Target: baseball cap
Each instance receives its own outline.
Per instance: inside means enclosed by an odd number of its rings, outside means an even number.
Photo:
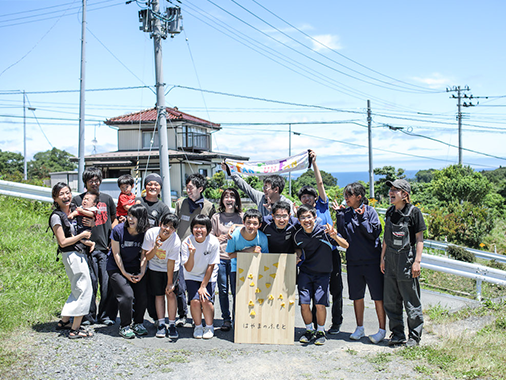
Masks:
[[[411,191],[411,186],[410,186],[409,182],[404,179],[397,179],[393,181],[386,181],[386,185],[389,187],[394,187],[405,191],[409,194]]]

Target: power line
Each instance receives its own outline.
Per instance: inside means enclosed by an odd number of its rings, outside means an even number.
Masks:
[[[322,46],[338,55],[347,60],[357,65],[377,74],[400,83],[401,83],[418,88],[422,89],[428,92],[427,88],[406,82],[381,73],[350,58],[341,53],[309,35],[285,20],[255,0],[251,0],[256,4],[268,12],[272,15],[310,39],[321,46]],[[444,92],[442,91],[432,91],[435,92]],[[347,68],[353,71],[351,68]]]
[[[234,0],[230,0],[236,5],[275,30],[296,43],[316,54],[340,66],[350,70],[364,76],[368,78],[390,86],[398,87],[398,89],[389,87],[387,87],[358,78],[352,75],[333,68],[321,62],[322,61],[315,60],[304,54],[303,55],[308,58],[313,60],[315,62],[320,64],[341,74],[362,82],[390,90],[408,92],[414,93],[415,92],[419,94],[420,90],[408,89],[402,86],[394,85],[390,83],[367,75],[359,72],[348,67],[316,51],[279,29],[270,23],[269,23],[245,7]],[[280,41],[272,37],[275,40],[279,42]],[[213,4],[214,2],[207,0]],[[283,44],[283,45],[288,47],[287,45]],[[432,93],[434,91],[429,91]],[[426,90],[423,92],[427,92]]]

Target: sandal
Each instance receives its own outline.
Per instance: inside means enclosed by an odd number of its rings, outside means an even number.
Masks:
[[[93,337],[95,335],[91,332],[86,330],[82,327],[81,326],[78,330],[75,330],[71,329],[69,333],[69,339],[76,339]]]
[[[56,331],[57,330],[71,329],[71,327],[72,323],[71,323],[70,319],[66,322],[65,322],[62,320],[59,321],[56,327]]]

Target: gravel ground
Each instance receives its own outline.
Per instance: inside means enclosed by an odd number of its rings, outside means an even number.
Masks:
[[[356,329],[352,302],[345,297],[343,312],[344,319],[340,335],[327,335],[328,340],[324,346],[302,345],[297,341],[304,331],[304,326],[298,309],[295,314],[294,345],[258,345],[233,343],[233,331],[223,332],[217,327],[212,340],[197,340],[192,337],[193,330],[190,324],[178,329],[180,337],[177,341],[155,338],[155,326],[146,319],[145,325],[149,333],[147,337],[125,340],[118,335],[118,324],[108,327],[101,325],[92,326],[96,336],[88,339],[72,340],[67,338],[68,332],[55,332],[56,322],[38,325],[13,337],[7,344],[7,349],[15,349],[19,359],[9,372],[0,374],[0,378],[37,379],[204,379],[208,380],[245,379],[251,380],[272,379],[430,379],[427,375],[418,372],[414,369],[419,363],[406,360],[396,354],[397,348],[388,347],[386,341],[374,346],[366,336],[357,342],[350,340],[349,335]],[[425,307],[438,304],[455,310],[469,304],[469,300],[423,291],[421,296]],[[366,307],[364,323],[366,334],[374,334],[378,327],[373,303],[366,294],[365,303]],[[422,345],[436,344],[439,336],[447,335],[449,330],[428,324],[422,339]],[[216,302],[215,326],[221,326],[219,302]],[[477,320],[464,324],[459,324],[461,331],[477,326]],[[326,327],[330,326],[329,307]],[[343,294],[347,294],[346,278],[344,278],[345,290]]]
[[[384,343],[373,346],[366,337],[359,342],[349,341],[349,332],[330,337],[324,346],[304,346],[297,342],[292,345],[254,345],[233,343],[233,332],[221,332],[218,328],[212,340],[193,340],[191,326],[179,328],[180,338],[174,343],[167,339],[154,338],[155,327],[147,321],[146,326],[150,333],[148,337],[126,340],[118,336],[116,327],[95,326],[95,335],[92,339],[71,340],[66,338],[66,333],[54,332],[55,323],[37,326],[37,331],[25,332],[21,351],[25,359],[16,365],[9,377],[41,379],[189,379],[338,379],[422,379],[429,378],[413,370],[415,365],[395,354],[395,350],[403,348],[390,348]],[[303,329],[297,328],[296,337],[303,333]],[[426,345],[432,338],[425,336]]]

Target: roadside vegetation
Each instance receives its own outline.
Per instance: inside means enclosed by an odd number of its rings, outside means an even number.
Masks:
[[[397,354],[414,362],[417,371],[432,378],[445,377],[464,379],[506,379],[506,352],[504,348],[506,344],[506,301],[495,303],[487,300],[481,307],[461,310],[455,313],[451,313],[440,306],[436,306],[427,311],[429,325],[434,324],[446,326],[446,331],[457,331],[453,333],[441,334],[438,344],[424,345],[411,349],[407,348],[396,351]],[[491,321],[480,328],[476,328],[480,319]]]
[[[56,244],[53,240],[51,231],[46,231],[50,209],[50,204],[4,196],[0,196],[0,208],[1,212],[0,225],[0,372],[11,365],[16,360],[23,360],[17,353],[15,341],[11,338],[18,336],[19,331],[55,319],[70,291],[69,285],[62,262],[56,262]]]

